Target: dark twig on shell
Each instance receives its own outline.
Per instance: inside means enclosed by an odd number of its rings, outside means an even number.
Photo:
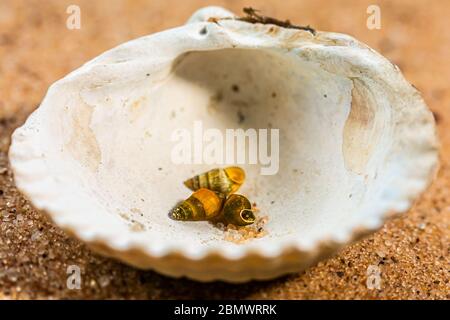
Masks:
[[[240,17],[236,19],[242,21],[252,23],[271,24],[286,28],[297,29],[304,30],[310,32],[315,35],[317,31],[309,26],[302,26],[294,25],[288,20],[283,21],[278,19],[258,14],[258,10],[250,7],[244,7],[243,12],[247,15],[244,17]]]

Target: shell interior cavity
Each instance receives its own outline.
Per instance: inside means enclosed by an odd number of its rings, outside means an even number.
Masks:
[[[368,47],[347,35],[319,31],[315,33],[266,24],[237,21],[232,13],[216,7],[200,9],[185,25],[128,42],[102,54],[52,85],[41,105],[13,135],[10,157],[17,185],[37,208],[49,214],[56,224],[89,244],[96,250],[142,268],[151,268],[172,276],[185,275],[195,279],[241,281],[267,278],[302,269],[355,238],[360,232],[379,228],[387,214],[406,211],[432,179],[437,165],[437,145],[433,118],[419,94],[403,77],[397,67]],[[182,183],[188,178],[220,165],[203,163],[173,163],[174,133],[181,129],[193,133],[196,123],[204,131],[208,129],[279,129],[279,144],[270,146],[279,153],[272,163],[235,164],[245,169],[246,181],[239,190],[260,208],[262,215],[268,215],[267,235],[238,245],[224,240],[223,232],[209,223],[181,223],[167,218],[174,205],[192,193]]]

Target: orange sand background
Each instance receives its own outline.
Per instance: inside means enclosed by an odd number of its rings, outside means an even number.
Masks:
[[[1,0],[0,5],[0,297],[15,298],[259,298],[313,299],[328,298],[346,299],[357,298],[380,299],[449,299],[450,160],[450,20],[447,16],[450,11],[450,0],[414,0],[368,1],[363,0],[303,1],[206,1],[80,0],[76,1],[56,0]],[[376,234],[344,250],[338,255],[304,272],[265,282],[253,282],[241,285],[232,285],[223,283],[203,284],[187,280],[170,279],[152,272],[141,271],[92,253],[81,243],[66,236],[32,208],[15,189],[7,159],[10,134],[40,102],[50,84],[105,50],[131,39],[182,24],[194,10],[208,4],[221,5],[238,13],[243,6],[251,6],[262,10],[264,14],[290,20],[297,24],[309,24],[320,30],[349,33],[379,51],[400,67],[408,80],[418,88],[435,114],[442,145],[442,165],[437,180],[410,211],[402,217],[390,221]],[[82,290],[68,290],[66,286],[66,267],[72,263],[82,267]],[[65,26],[67,6],[74,3],[81,7],[82,30],[68,30]],[[381,7],[382,19],[382,30],[368,30],[366,26],[367,6],[374,3]],[[369,265],[377,265],[381,271],[381,290],[371,290],[366,287],[366,272]]]

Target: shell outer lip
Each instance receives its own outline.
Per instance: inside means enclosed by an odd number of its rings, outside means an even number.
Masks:
[[[122,258],[116,253],[137,252],[147,256],[152,261],[168,259],[179,259],[189,261],[201,271],[205,261],[214,258],[223,263],[224,267],[223,274],[227,273],[226,268],[227,262],[246,261],[276,261],[280,264],[284,257],[293,253],[300,257],[308,257],[309,262],[318,260],[323,252],[323,248],[328,248],[331,253],[348,243],[356,240],[367,234],[378,230],[386,219],[396,216],[405,211],[412,206],[413,199],[419,195],[415,192],[398,200],[398,203],[407,204],[401,206],[401,210],[396,210],[396,205],[392,204],[392,209],[381,212],[376,220],[356,227],[341,237],[332,237],[318,241],[313,244],[306,244],[299,241],[295,241],[282,247],[268,247],[256,250],[250,248],[246,248],[237,253],[231,250],[220,251],[215,248],[209,248],[200,253],[192,248],[186,250],[169,246],[159,243],[154,246],[149,242],[143,244],[139,238],[124,239],[112,233],[97,234],[95,229],[86,229],[81,233],[79,227],[63,220],[66,213],[65,193],[65,187],[59,180],[52,176],[40,149],[39,132],[39,117],[41,113],[39,108],[29,118],[24,125],[14,132],[9,153],[10,162],[18,189],[32,202],[35,208],[44,212],[58,225],[67,232],[84,241],[95,248],[103,245],[105,254]],[[265,276],[254,274],[243,277],[239,275],[239,271],[229,271],[233,273],[233,277],[217,275],[212,277],[196,275],[192,276],[194,279],[208,281],[217,279],[240,282],[252,279],[263,279],[299,270],[299,262],[279,271],[275,268]],[[425,187],[420,190],[421,194],[430,184],[437,171],[438,166],[437,159],[427,166],[432,166],[433,173],[428,175]],[[435,139],[434,145],[429,147],[437,153],[437,144]],[[176,274],[170,273],[171,276],[182,276],[184,273]],[[164,273],[161,268],[155,267],[157,271]],[[49,91],[56,88],[52,86]],[[131,262],[134,266],[138,264]]]

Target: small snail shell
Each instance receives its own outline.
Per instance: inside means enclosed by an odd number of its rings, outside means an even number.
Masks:
[[[182,202],[170,212],[170,217],[175,220],[192,221],[201,221],[208,220],[217,216],[220,212],[223,203],[223,199],[218,194],[213,191],[203,188],[201,188],[196,191],[187,199]]]
[[[231,194],[226,200],[223,206],[222,212],[220,216],[221,220],[228,224],[232,224],[238,226],[243,226],[248,225],[254,223],[256,219],[250,202],[247,198],[241,195],[235,194]]]
[[[232,193],[236,192],[243,183],[245,179],[245,174],[244,170],[239,167],[229,167],[223,168],[213,169],[207,172],[197,175],[192,178],[185,181],[184,184],[191,190],[195,191],[201,188],[206,188],[213,191],[220,193],[226,196]]]

